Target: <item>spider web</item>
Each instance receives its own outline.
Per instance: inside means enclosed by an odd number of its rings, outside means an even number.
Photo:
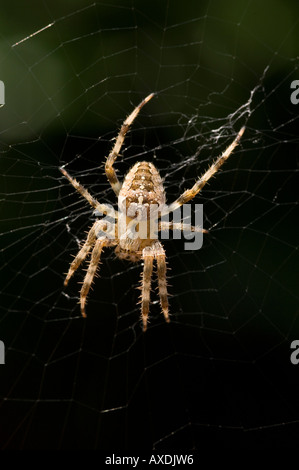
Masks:
[[[102,3],[42,1],[37,8],[32,0],[23,5],[13,0],[2,7],[1,56],[1,79],[5,85],[5,104],[1,109],[1,297],[0,338],[5,346],[5,365],[1,365],[1,448],[6,449],[78,449],[170,451],[196,452],[209,445],[233,448],[249,447],[296,446],[299,432],[298,369],[290,361],[290,343],[299,337],[297,272],[298,222],[297,201],[298,107],[290,101],[292,81],[298,79],[298,8],[295,1],[250,2],[192,1],[182,4],[173,1],[139,2],[135,0]],[[200,251],[185,251],[183,239],[164,241],[168,262],[171,324],[163,322],[154,282],[148,332],[142,334],[138,301],[141,266],[118,260],[108,248],[102,258],[99,276],[88,298],[86,321],[81,318],[78,299],[84,271],[79,269],[67,288],[63,288],[64,275],[94,219],[93,211],[58,171],[62,164],[101,202],[115,204],[115,198],[104,174],[104,162],[124,118],[151,91],[157,95],[143,108],[127,137],[116,167],[120,179],[137,160],[153,161],[164,179],[169,203],[194,182],[232,141],[243,124],[247,127],[241,142],[228,161],[195,200],[204,207],[204,226],[209,232]]]

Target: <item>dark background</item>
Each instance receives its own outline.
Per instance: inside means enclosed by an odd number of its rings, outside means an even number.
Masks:
[[[298,108],[290,102],[290,83],[298,78],[298,7],[296,1],[252,2],[190,1],[183,3],[171,1],[125,1],[100,3],[47,1],[40,3],[11,1],[1,8],[0,79],[5,83],[6,103],[1,109],[1,299],[0,338],[6,346],[6,364],[0,367],[0,440],[2,449],[99,449],[105,451],[145,450],[168,451],[200,451],[206,447],[249,448],[296,447],[299,436],[299,367],[290,363],[290,342],[299,338],[297,273],[298,259],[297,163],[298,155]],[[198,252],[184,252],[183,240],[165,242],[169,265],[172,323],[165,325],[157,302],[152,304],[149,330],[141,333],[137,289],[141,267],[115,260],[111,250],[104,255],[100,275],[89,297],[87,321],[81,318],[77,302],[82,272],[78,272],[64,293],[63,277],[90,223],[92,212],[57,170],[63,163],[101,202],[116,202],[104,174],[104,161],[124,117],[152,90],[158,95],[143,109],[126,140],[124,155],[116,165],[121,176],[140,158],[154,161],[164,177],[169,201],[187,188],[231,141],[244,122],[247,130],[238,149],[196,201],[204,204],[204,226],[211,231]],[[52,26],[23,42],[17,42],[53,22]],[[223,126],[219,139],[211,132]],[[157,292],[153,289],[152,300],[157,300]]]

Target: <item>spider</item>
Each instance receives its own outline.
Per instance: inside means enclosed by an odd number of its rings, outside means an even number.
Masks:
[[[116,246],[115,253],[120,258],[135,262],[143,260],[143,271],[141,279],[141,316],[144,332],[147,328],[150,303],[151,283],[154,259],[157,265],[158,288],[161,308],[166,322],[170,322],[166,274],[166,255],[162,244],[152,233],[149,224],[151,207],[158,207],[157,214],[158,220],[162,213],[170,213],[194,198],[228,158],[238,144],[245,130],[245,126],[241,128],[234,140],[228,147],[196,182],[191,189],[187,189],[173,202],[167,207],[163,183],[158,170],[150,161],[137,162],[129,171],[121,184],[113,166],[119,154],[127,132],[143,106],[153,98],[155,93],[151,93],[138,105],[124,121],[111,151],[106,160],[105,167],[106,176],[114,192],[118,198],[119,211],[113,211],[113,224],[109,223],[109,218],[97,219],[90,229],[86,239],[70,266],[64,282],[65,287],[79,267],[91,252],[89,264],[80,293],[80,304],[82,317],[86,317],[85,308],[88,294],[99,264],[102,252],[105,247]],[[84,197],[97,213],[109,215],[111,220],[112,209],[105,204],[100,203],[75,179],[71,177],[63,166],[59,169],[77,191]],[[158,226],[158,231],[179,229],[183,230],[184,224],[159,221]],[[124,217],[127,224],[125,230],[120,230],[120,220]],[[142,225],[146,235],[140,238],[140,232],[136,233],[136,229]],[[208,232],[198,227],[191,227],[192,231]]]

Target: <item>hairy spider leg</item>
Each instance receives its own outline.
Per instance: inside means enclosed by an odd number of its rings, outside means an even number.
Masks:
[[[109,240],[97,239],[94,246],[91,256],[90,264],[89,264],[83,283],[82,287],[80,291],[80,299],[81,313],[83,317],[86,317],[85,307],[87,296],[93,281],[99,264],[102,251],[104,246],[106,246],[109,244]]]
[[[117,211],[114,211],[114,209],[104,204],[98,202],[88,191],[88,190],[83,187],[76,179],[72,178],[69,174],[65,169],[66,168],[61,167],[60,170],[63,174],[69,181],[72,185],[88,202],[95,210],[101,214],[106,214],[112,216],[117,217]]]
[[[243,126],[238,133],[234,140],[220,156],[216,160],[194,185],[192,188],[185,191],[179,196],[179,198],[169,205],[163,213],[164,214],[172,212],[192,199],[200,192],[203,187],[209,180],[219,169],[223,164],[229,157],[235,148],[239,143],[242,136],[245,130],[245,126]]]
[[[182,223],[175,223],[171,221],[169,222],[159,221],[158,226],[158,231],[178,230],[189,232],[209,233],[208,230],[204,229],[203,228]]]
[[[161,243],[158,240],[154,245],[146,247],[143,250],[142,257],[144,264],[141,282],[141,315],[144,333],[147,329],[150,300],[151,284],[152,278],[153,264],[154,258],[157,262],[157,266],[158,286],[160,299],[160,303],[164,317],[166,322],[170,322],[168,310],[169,310],[168,300],[167,285],[166,272],[167,268],[165,251]]]
[[[95,244],[97,237],[97,230],[96,230],[99,223],[99,221],[96,221],[91,228],[88,234],[87,239],[74,259],[71,264],[68,272],[64,282],[64,286],[68,286],[67,285],[70,279],[85,259],[93,246]]]
[[[152,278],[153,262],[154,258],[151,247],[150,246],[143,248],[142,258],[144,262],[142,277],[141,282],[141,314],[143,325],[143,331],[146,331],[149,311],[150,302],[151,282]]]
[[[165,251],[161,243],[159,241],[155,243],[153,248],[154,254],[157,261],[157,266],[158,286],[160,299],[160,303],[164,317],[166,322],[170,322],[169,313],[168,314],[169,309],[168,300],[167,285],[166,270],[167,272],[166,257]]]
[[[114,192],[118,196],[122,185],[119,181],[114,170],[113,165],[118,156],[124,141],[127,132],[143,106],[154,96],[154,93],[151,93],[140,103],[126,119],[123,123],[121,127],[120,131],[116,139],[116,142],[106,160],[105,169],[106,175]]]

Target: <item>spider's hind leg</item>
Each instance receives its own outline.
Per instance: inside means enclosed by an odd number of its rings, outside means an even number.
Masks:
[[[106,204],[99,203],[88,191],[88,190],[75,179],[71,177],[69,173],[66,171],[64,167],[60,167],[60,169],[61,173],[65,176],[72,185],[87,201],[95,210],[102,214],[114,214],[113,208],[111,211],[111,207],[106,205]]]
[[[146,97],[132,112],[126,119],[123,123],[120,130],[115,143],[106,161],[105,168],[106,175],[109,182],[114,192],[118,196],[121,188],[121,184],[118,179],[114,170],[113,165],[118,156],[124,141],[127,132],[143,106],[155,95],[152,93]]]
[[[173,212],[178,208],[191,200],[199,193],[204,186],[210,179],[219,169],[232,153],[235,148],[239,143],[243,135],[245,130],[245,125],[239,131],[232,143],[225,150],[208,169],[198,180],[191,189],[186,190],[180,195],[178,199],[169,205],[167,210],[165,213]]]

